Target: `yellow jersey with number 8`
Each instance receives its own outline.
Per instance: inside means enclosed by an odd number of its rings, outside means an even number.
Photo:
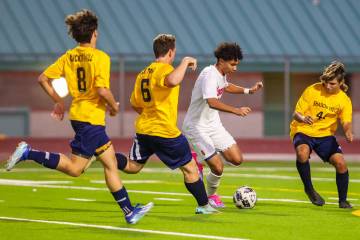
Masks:
[[[341,90],[335,94],[328,94],[321,83],[317,83],[308,87],[303,93],[296,105],[295,111],[300,113],[304,116],[311,116],[314,122],[312,125],[311,125],[293,120],[290,125],[290,137],[293,138],[296,133],[302,133],[312,137],[322,137],[335,135],[338,119],[340,119],[342,123],[348,122],[352,122],[352,104],[350,98]]]
[[[177,126],[177,118],[179,90],[179,85],[172,88],[165,86],[164,80],[174,69],[170,64],[155,62],[153,62],[141,72],[137,76],[133,92],[132,93],[130,101],[133,106],[142,109],[142,113],[138,117],[135,124],[136,133],[167,138],[173,138],[178,137],[181,133]]]
[[[106,106],[104,100],[97,94],[97,88],[110,88],[110,57],[104,52],[95,48],[78,46],[76,48],[69,50],[64,54],[54,63],[47,68],[44,73],[49,79],[56,79],[61,77],[65,77],[72,99],[69,116],[70,120],[75,120],[84,122],[88,122],[94,125],[105,125],[105,118]]]

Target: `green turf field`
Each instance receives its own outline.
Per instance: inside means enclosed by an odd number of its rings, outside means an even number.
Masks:
[[[14,239],[61,240],[67,239],[76,240],[102,239],[106,240],[119,239],[267,239],[357,239],[360,235],[360,217],[355,215],[360,210],[360,163],[350,163],[350,184],[348,197],[355,206],[353,210],[338,209],[336,195],[335,172],[331,166],[320,163],[312,163],[312,174],[315,187],[326,200],[326,206],[317,207],[309,203],[304,193],[293,162],[248,162],[237,168],[227,168],[219,192],[228,207],[222,213],[214,215],[194,215],[195,201],[186,191],[180,172],[168,170],[160,163],[149,163],[141,173],[136,175],[121,174],[133,203],[154,201],[155,205],[151,212],[136,225],[125,224],[122,213],[109,194],[103,181],[103,172],[97,163],[79,178],[68,177],[60,173],[39,167],[35,164],[23,163],[11,172],[0,171],[0,240]],[[236,188],[242,185],[249,185],[255,189],[259,200],[254,209],[241,210],[234,207],[231,197]]]

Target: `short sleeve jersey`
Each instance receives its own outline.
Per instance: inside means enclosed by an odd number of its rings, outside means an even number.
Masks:
[[[47,68],[44,73],[49,79],[56,79],[61,77],[65,77],[72,99],[69,116],[70,120],[75,120],[84,122],[88,122],[94,125],[105,125],[105,119],[106,105],[97,92],[97,87],[110,88],[110,57],[102,51],[89,47],[79,47],[69,50],[64,54],[54,63]]]
[[[203,128],[215,128],[221,126],[221,122],[218,110],[210,108],[206,100],[212,98],[220,99],[225,90],[228,85],[226,75],[222,75],[213,64],[204,68],[201,72],[196,81],[193,89],[191,98],[191,102],[185,117],[183,125],[183,129],[186,129],[194,127]]]
[[[296,105],[295,111],[300,113],[303,115],[307,115],[312,117],[314,121],[312,125],[301,123],[295,120],[292,121],[290,125],[290,135],[292,139],[295,134],[300,132],[312,137],[321,137],[334,135],[337,128],[338,118],[343,123],[348,122],[352,122],[352,104],[350,98],[341,90],[335,94],[328,94],[321,83],[316,83],[307,88],[299,99]]]
[[[169,64],[157,62],[153,62],[138,74],[130,101],[133,106],[142,109],[142,113],[137,118],[135,124],[136,133],[162,137],[165,138],[173,138],[178,137],[181,133],[177,126],[178,99],[180,86],[179,85],[172,88],[165,86],[165,78],[175,69]]]

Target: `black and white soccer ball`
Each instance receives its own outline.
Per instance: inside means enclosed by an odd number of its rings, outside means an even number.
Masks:
[[[256,192],[250,187],[246,186],[242,186],[236,190],[233,196],[233,201],[236,207],[243,209],[250,209],[254,207],[257,201],[257,199]]]

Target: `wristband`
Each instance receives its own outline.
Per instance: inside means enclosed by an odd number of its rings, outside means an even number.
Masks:
[[[244,94],[249,94],[250,93],[250,89],[248,88],[244,88]]]

